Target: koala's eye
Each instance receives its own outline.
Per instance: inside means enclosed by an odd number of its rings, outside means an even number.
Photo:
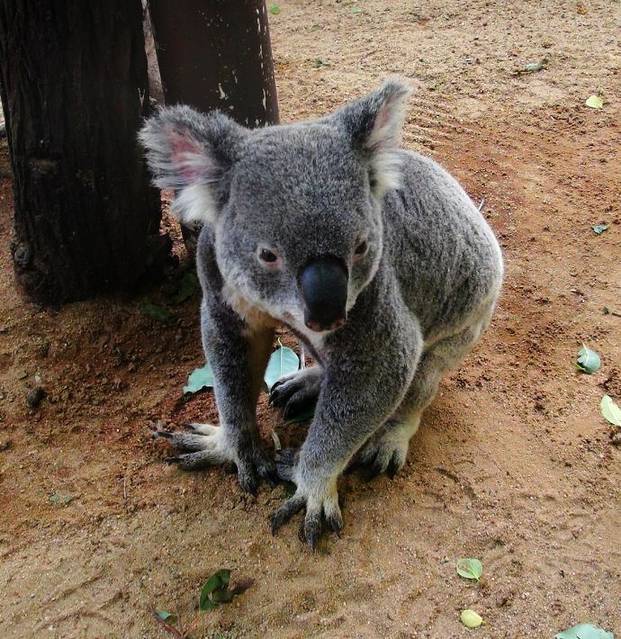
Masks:
[[[275,263],[278,259],[276,254],[271,251],[264,248],[260,250],[259,256],[261,260],[267,263]]]
[[[275,251],[270,248],[263,246],[259,246],[256,253],[258,261],[260,262],[262,266],[270,270],[279,270],[282,266],[282,260]]]
[[[366,240],[362,240],[356,247],[354,253],[356,257],[361,257],[366,254],[366,253],[368,249],[368,244]]]

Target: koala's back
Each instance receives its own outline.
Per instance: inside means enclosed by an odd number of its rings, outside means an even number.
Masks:
[[[420,323],[426,341],[461,328],[469,322],[470,318],[494,303],[500,289],[503,269],[500,248],[494,235],[484,218],[455,179],[433,160],[409,151],[400,151],[403,162],[401,188],[386,193],[383,210],[385,229],[385,258],[395,271],[405,303]]]

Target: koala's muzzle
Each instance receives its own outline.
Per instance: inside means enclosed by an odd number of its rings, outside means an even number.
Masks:
[[[300,288],[305,304],[305,325],[313,331],[333,330],[345,324],[348,286],[348,272],[342,260],[332,256],[325,256],[311,260],[301,271],[298,279]]]

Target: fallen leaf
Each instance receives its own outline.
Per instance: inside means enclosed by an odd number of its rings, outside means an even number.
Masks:
[[[602,416],[611,424],[616,426],[621,427],[621,409],[607,393],[603,397],[600,403],[600,408]]]
[[[285,375],[296,372],[299,368],[299,358],[291,348],[281,346],[273,352],[270,358],[264,374],[264,380],[267,386],[269,391],[277,381]]]
[[[598,353],[588,348],[583,344],[581,349],[579,350],[576,362],[578,369],[583,372],[588,374],[592,374],[599,370],[601,366],[601,361]]]
[[[228,586],[230,579],[230,570],[226,569],[221,569],[210,576],[203,586],[201,590],[199,602],[199,610],[204,611],[214,609],[220,602],[214,596],[215,593],[220,593],[228,591]]]
[[[600,235],[606,231],[609,227],[605,224],[596,224],[598,225],[594,225],[591,227],[593,231],[596,235]]]
[[[271,4],[269,10],[272,15],[276,15],[280,14],[281,10],[281,8],[276,4]]]
[[[155,613],[162,621],[172,620],[176,617],[175,616],[174,614],[164,610],[156,610]]]
[[[482,625],[483,620],[479,614],[474,611],[470,609],[466,609],[461,612],[460,617],[461,622],[468,628],[473,629],[478,627]]]
[[[462,558],[458,560],[456,567],[457,573],[461,576],[467,579],[479,581],[483,571],[482,563],[477,558]]]
[[[359,14],[363,13],[363,9],[360,7],[355,7],[352,9],[352,13],[355,14]]]
[[[597,95],[591,95],[585,102],[586,106],[595,109],[602,109],[604,104],[602,98]]]
[[[167,324],[171,323],[175,319],[175,315],[167,309],[149,302],[145,302],[140,305],[140,311],[145,315],[160,322]]]
[[[195,393],[204,388],[213,388],[214,380],[213,371],[208,363],[204,366],[196,369],[189,375],[187,384],[183,388],[183,393]]]
[[[555,635],[555,639],[615,639],[613,634],[591,624],[587,623],[579,624]]]

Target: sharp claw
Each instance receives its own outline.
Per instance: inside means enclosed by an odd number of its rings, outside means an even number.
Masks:
[[[161,437],[167,439],[172,439],[173,435],[173,431],[161,430],[157,430],[153,431],[153,437],[156,438]]]
[[[304,536],[307,543],[312,551],[316,550],[318,542],[321,536],[322,528],[322,519],[321,514],[315,514],[307,516],[304,523]]]
[[[397,462],[393,457],[390,461],[386,470],[386,472],[390,479],[394,479],[394,478],[399,471],[400,470],[399,466]]]
[[[178,456],[169,456],[171,457],[167,457],[164,459],[165,463],[170,464],[176,464],[181,462],[181,458]]]
[[[303,498],[294,496],[283,503],[279,509],[272,515],[271,522],[271,526],[272,534],[275,535],[279,528],[287,522],[304,507],[305,501]]]

